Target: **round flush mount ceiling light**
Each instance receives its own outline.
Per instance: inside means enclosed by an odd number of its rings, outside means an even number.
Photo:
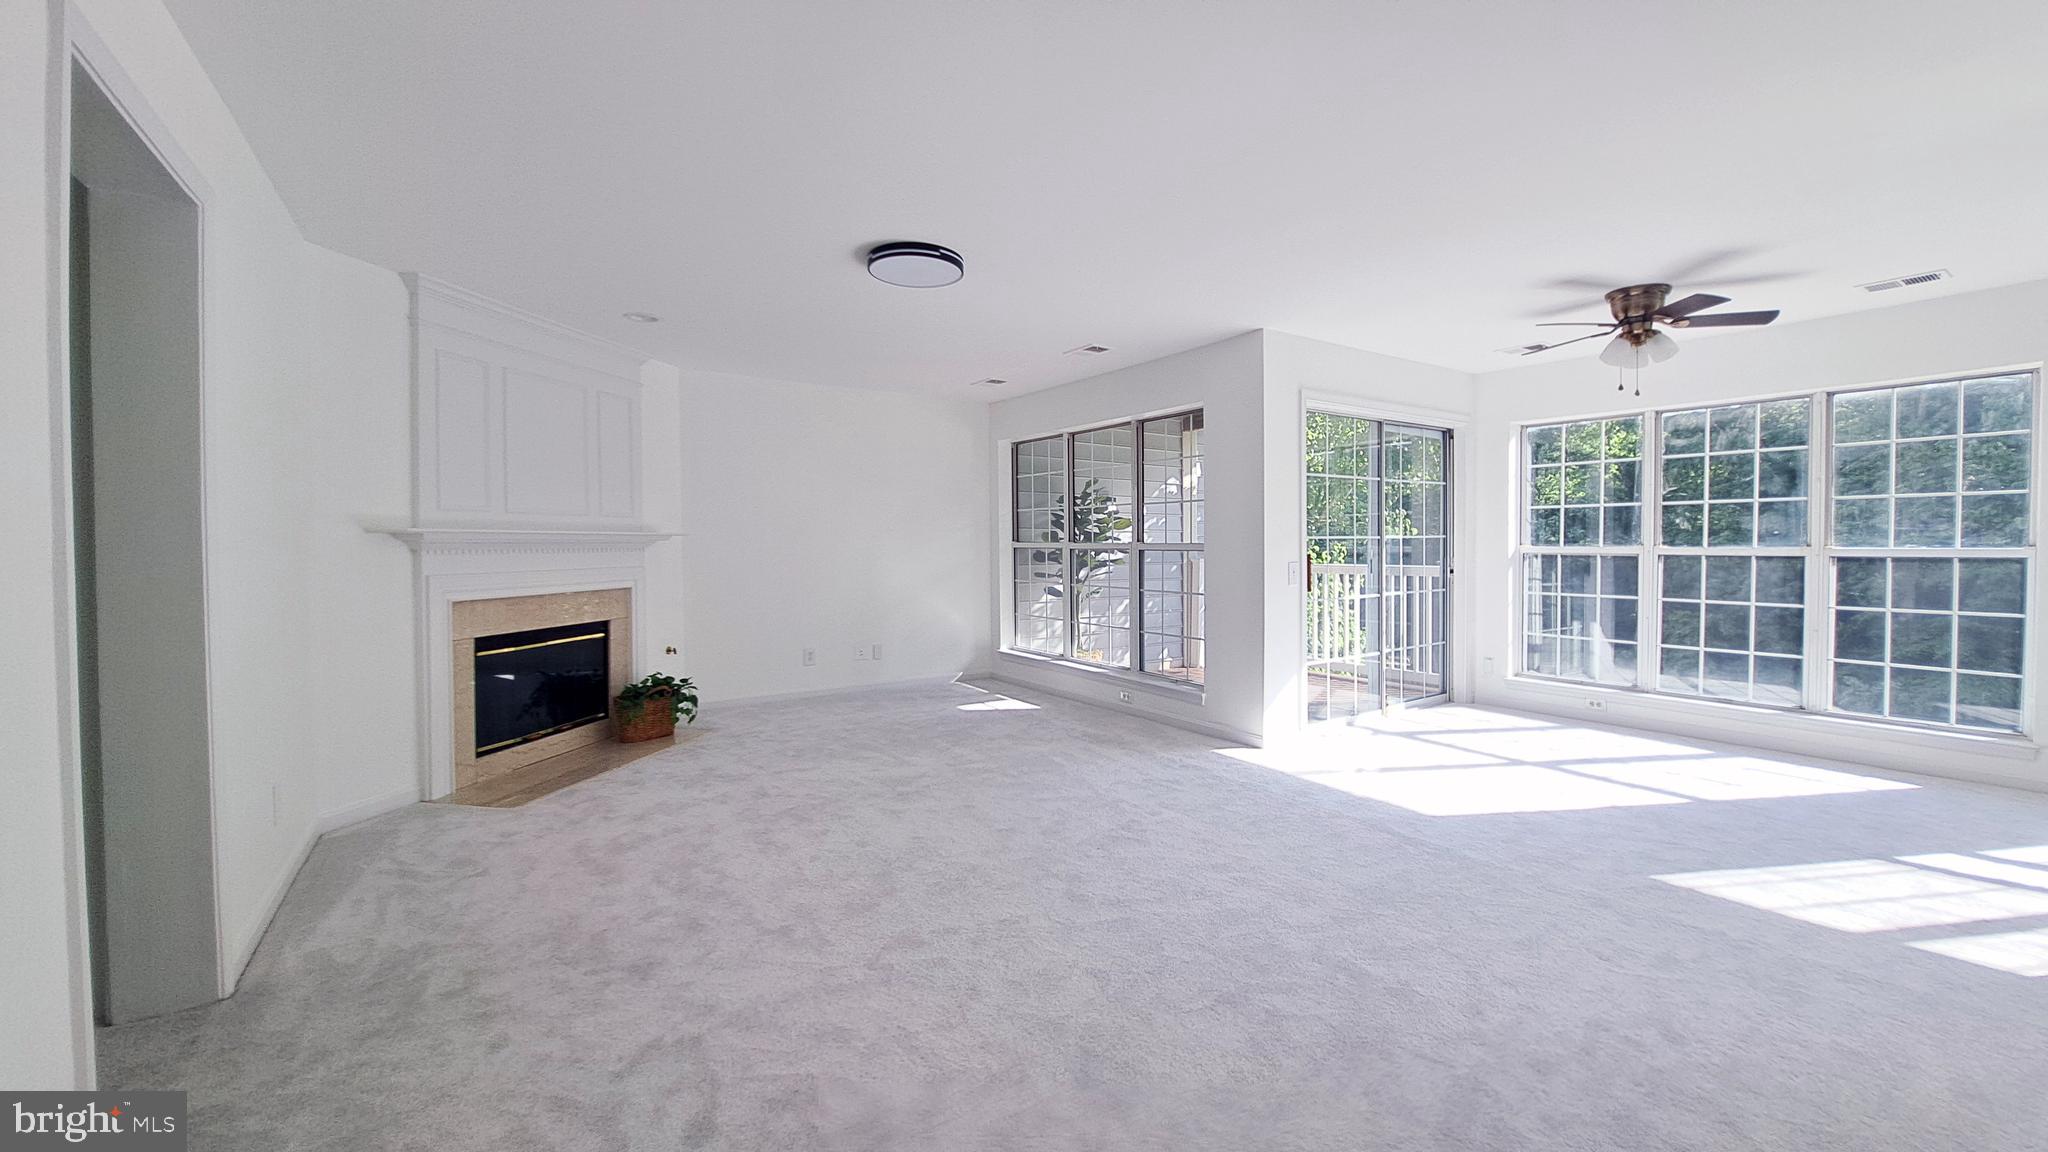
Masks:
[[[894,242],[876,246],[867,253],[867,266],[871,275],[879,281],[896,286],[912,288],[931,288],[947,286],[959,281],[964,276],[964,262],[958,253],[939,245],[919,242]]]
[[[627,312],[622,314],[624,319],[635,323],[650,324],[659,322],[660,317],[649,313],[641,312]]]

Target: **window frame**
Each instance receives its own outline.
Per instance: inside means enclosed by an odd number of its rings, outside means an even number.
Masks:
[[[2043,491],[2043,366],[2029,365],[1872,383],[1602,411],[1566,417],[1525,420],[1514,425],[1514,542],[1511,593],[1515,624],[1511,657],[1514,678],[1599,692],[1624,692],[1671,701],[1678,707],[1737,708],[1912,730],[1948,736],[2033,741],[2041,646],[2037,616]],[[1958,384],[2007,376],[2026,376],[2029,390],[2029,459],[2025,540],[2015,547],[1943,547],[1835,546],[1834,399],[1839,396],[1953,382]],[[2020,720],[2018,730],[1898,718],[1834,708],[1836,561],[1844,558],[2017,559],[2026,563],[2023,615],[2026,626],[2020,656]],[[1712,547],[1663,544],[1663,417],[1672,412],[1808,399],[1807,536],[1805,546]],[[1800,697],[1797,705],[1665,691],[1658,687],[1662,652],[1663,559],[1670,556],[1793,556],[1805,559]],[[1644,489],[1640,494],[1644,528],[1634,548],[1531,543],[1529,431],[1543,426],[1640,417],[1647,441],[1641,450]],[[1607,556],[1638,555],[1637,664],[1634,684],[1615,684],[1529,670],[1527,562],[1542,554]],[[1958,429],[1958,454],[1966,436]]]
[[[1145,472],[1146,468],[1145,425],[1158,421],[1194,418],[1196,429],[1207,430],[1203,407],[1195,406],[1012,440],[1008,445],[1005,501],[1009,529],[1004,542],[1007,594],[1002,651],[1008,655],[1055,661],[1076,669],[1113,676],[1142,678],[1144,683],[1198,694],[1205,689],[1207,661],[1200,679],[1149,670],[1146,649],[1149,633],[1144,624],[1145,560],[1147,553],[1182,553],[1182,580],[1191,568],[1202,572],[1202,588],[1172,590],[1171,595],[1199,598],[1202,605],[1202,636],[1189,636],[1183,623],[1180,639],[1206,645],[1206,485],[1190,503],[1201,503],[1200,540],[1146,541]],[[1075,541],[1072,536],[1075,484],[1075,439],[1112,430],[1129,430],[1132,443],[1130,525],[1128,541]],[[1080,621],[1078,583],[1073,577],[1076,552],[1121,552],[1127,555],[1129,610],[1127,662],[1120,664],[1091,660],[1075,654]],[[1020,548],[1059,552],[1065,593],[1061,652],[1051,653],[1017,646],[1015,631],[1018,615],[1015,557]],[[1064,480],[1056,507],[1063,525],[1058,541],[1025,541],[1019,528],[1016,497],[1020,455],[1023,446],[1059,439],[1063,452]],[[1181,535],[1188,535],[1192,521],[1183,521]],[[1207,452],[1196,452],[1192,459],[1203,460]]]

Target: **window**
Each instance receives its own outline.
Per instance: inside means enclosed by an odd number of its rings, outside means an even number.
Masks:
[[[2015,375],[1847,392],[1831,397],[1833,500],[1831,706],[1839,711],[1943,725],[2017,731],[2022,728],[2023,666],[2027,625],[2033,376]]]
[[[1637,675],[1639,579],[1642,514],[1642,417],[1632,417],[1535,426],[1524,431],[1524,448],[1529,464],[1526,484],[1524,579],[1524,669],[1539,674],[1618,685],[1635,684]]]
[[[1014,444],[1012,460],[1012,565],[1013,649],[1109,667],[1131,669],[1179,681],[1201,683],[1204,669],[1204,503],[1202,493],[1202,413],[1192,412],[1119,424]]]
[[[1824,393],[1531,426],[1523,431],[1525,470],[1522,542],[1523,671],[1528,674],[1779,707],[1827,710],[1918,724],[2014,731],[2023,729],[2028,589],[2033,558],[2030,501],[2035,377],[2031,373]]]

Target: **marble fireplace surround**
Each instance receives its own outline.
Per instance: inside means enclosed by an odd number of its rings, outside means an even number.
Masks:
[[[479,756],[475,744],[476,650],[478,637],[567,625],[603,622],[608,634],[607,698],[616,695],[632,675],[632,591],[626,587],[575,592],[558,592],[453,601],[450,606],[451,646],[451,760],[453,785],[458,790],[565,751],[609,740],[615,732],[610,718]]]
[[[473,700],[465,713],[461,697],[473,691],[473,640],[478,635],[601,618],[614,621],[610,680],[614,691],[648,663],[632,618],[645,593],[645,547],[673,534],[642,532],[481,530],[405,528],[384,530],[408,543],[416,551],[424,748],[422,799],[437,799],[476,779],[610,736],[610,722],[591,725],[490,756],[479,775],[473,740]]]

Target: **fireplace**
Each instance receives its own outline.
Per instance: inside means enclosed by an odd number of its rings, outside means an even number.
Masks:
[[[606,719],[609,708],[609,622],[601,620],[477,637],[474,651],[475,756],[483,757]]]
[[[436,795],[476,784],[545,758],[612,738],[613,727],[609,713],[610,700],[632,675],[634,623],[630,587],[454,600],[448,607],[449,726],[445,735],[451,779]]]

